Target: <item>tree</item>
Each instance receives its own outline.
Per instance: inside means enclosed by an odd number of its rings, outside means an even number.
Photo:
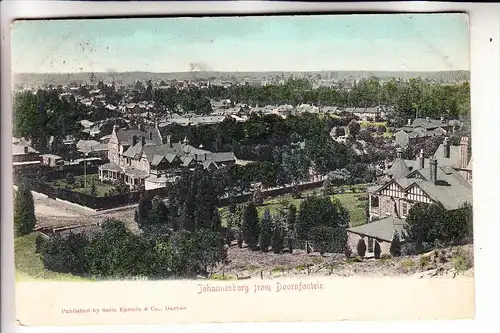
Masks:
[[[391,243],[390,248],[390,252],[393,257],[399,257],[401,254],[401,243],[399,235],[400,234],[396,231],[395,230]]]
[[[205,229],[201,229],[196,231],[196,236],[198,240],[198,249],[196,253],[196,259],[200,267],[201,272],[210,275],[212,274],[212,270],[216,265],[218,263],[222,262],[227,256],[227,251],[224,246],[224,239],[219,232]]]
[[[282,252],[284,247],[283,230],[282,225],[278,222],[280,221],[276,220],[275,223],[271,241],[272,248],[274,253],[278,254]]]
[[[446,222],[450,221],[447,217],[447,211],[441,203],[425,204],[427,203],[416,203],[409,210],[404,231],[405,231],[405,239],[416,244],[417,250],[421,250],[423,243],[433,244],[437,241],[442,240],[442,236],[445,236],[443,230],[447,229]]]
[[[243,235],[243,239],[250,249],[256,249],[257,244],[259,235],[259,221],[258,214],[257,210],[255,206],[251,201],[246,206],[244,211],[243,218],[243,223],[242,227]]]
[[[367,247],[365,242],[363,238],[360,238],[357,245],[357,253],[362,259],[365,256]]]
[[[252,198],[253,203],[256,205],[262,205],[264,202],[263,196],[261,191],[260,188],[257,188],[254,192]]]
[[[381,248],[379,242],[375,240],[374,249],[374,258],[376,259],[380,259],[381,253]]]
[[[32,232],[35,226],[36,222],[35,212],[34,201],[32,194],[29,188],[23,183],[21,183],[18,189],[15,193],[14,202],[14,227],[16,236],[20,236],[28,234]]]
[[[349,133],[350,136],[356,137],[360,131],[361,130],[361,126],[360,125],[357,121],[353,119],[353,120],[350,121],[348,125]]]
[[[261,220],[260,232],[259,237],[259,241],[260,247],[263,252],[267,252],[269,247],[271,244],[271,240],[273,236],[273,224],[272,217],[270,213],[269,209],[266,209],[263,214]]]
[[[95,180],[96,179],[92,178],[91,188],[90,191],[90,195],[92,198],[96,198],[97,197],[97,193],[95,184]]]
[[[150,211],[152,207],[152,201],[148,198],[146,194],[142,194],[140,199],[139,201],[137,211],[136,209],[137,215],[137,220],[135,221],[138,225],[138,226],[141,230],[149,224]]]
[[[171,226],[171,223],[169,223],[169,213],[167,207],[164,202],[159,196],[155,196],[152,201],[151,205],[151,209],[148,217],[148,221],[150,225],[164,225]]]
[[[334,227],[326,225],[321,225],[314,227],[311,231],[311,236],[315,249],[319,251],[321,255],[328,252],[331,253],[343,253],[345,249],[347,242],[347,237],[345,229],[341,227]]]
[[[311,236],[309,231],[316,226],[323,225],[335,228],[338,227],[343,227],[347,225],[349,220],[349,216],[348,212],[336,198],[332,201],[329,197],[311,196],[301,202],[297,218],[296,229],[299,239],[308,240]]]

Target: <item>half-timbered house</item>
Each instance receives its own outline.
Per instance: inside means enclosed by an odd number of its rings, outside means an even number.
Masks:
[[[145,188],[146,190],[166,186],[167,182],[174,180],[180,173],[183,168],[194,168],[195,164],[200,164],[206,169],[214,168],[235,163],[236,159],[232,152],[215,153],[191,146],[186,137],[183,142],[173,143],[168,135],[164,144],[158,128],[142,128],[130,130],[120,130],[114,127],[108,142],[108,157],[110,162],[99,167],[99,180],[123,180],[132,188]]]
[[[457,163],[450,163],[449,147],[446,142],[444,149],[449,151],[445,157],[425,159],[421,153],[417,165],[413,165],[411,170],[400,156],[396,158],[388,174],[389,179],[386,183],[368,188],[368,224],[348,229],[349,243],[354,249],[360,238],[368,237],[368,254],[373,248],[373,241],[378,242],[383,252],[388,252],[395,231],[401,231],[406,223],[406,219],[412,206],[417,203],[440,203],[448,210],[455,210],[461,208],[465,203],[472,204],[472,166],[471,161],[468,157],[468,150],[466,146],[469,138],[462,138],[462,144],[458,152]],[[440,164],[443,160],[448,163]]]

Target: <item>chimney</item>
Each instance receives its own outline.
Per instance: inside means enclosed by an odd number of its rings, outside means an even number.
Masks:
[[[444,157],[446,158],[450,158],[450,144],[448,136],[447,138],[446,136],[443,143],[444,149]]]
[[[146,137],[144,136],[140,137],[142,138],[142,145],[145,146],[146,142]]]
[[[442,116],[441,119],[441,121],[444,125],[445,121],[445,117]]]
[[[426,117],[427,122],[430,122],[430,118],[428,117]]]
[[[411,119],[408,119],[408,121],[407,125],[410,126],[411,124]]]
[[[133,135],[132,140],[132,146],[135,146],[136,145],[138,141],[138,137],[135,135]]]
[[[151,130],[149,133],[149,140],[152,140],[153,138],[153,134]]]
[[[172,148],[171,139],[171,135],[167,135],[167,146],[170,148]]]
[[[424,169],[425,163],[424,153],[423,149],[421,149],[419,155],[418,159],[419,161],[419,169]]]
[[[469,144],[469,138],[467,137],[462,137],[460,143],[460,152],[459,161],[460,165],[459,166],[462,170],[466,168],[469,161],[469,150],[468,152]]]
[[[437,159],[436,161],[435,157],[432,157],[429,162],[430,164],[430,179],[433,184],[436,184],[437,178]]]
[[[138,130],[141,131],[142,131],[142,125],[140,124],[138,124]]]

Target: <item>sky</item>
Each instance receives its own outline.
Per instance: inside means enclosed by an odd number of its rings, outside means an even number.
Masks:
[[[136,71],[159,72],[185,72],[193,70],[222,71],[311,71],[332,70],[417,71],[469,70],[469,33],[467,16],[463,14],[380,14],[374,15],[284,16],[197,18],[152,18],[16,21],[12,23],[11,40],[12,72],[17,73],[121,72]]]

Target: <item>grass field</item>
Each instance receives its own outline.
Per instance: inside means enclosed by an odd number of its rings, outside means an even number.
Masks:
[[[87,187],[80,187],[81,184],[83,184],[85,176],[74,176],[75,182],[73,185],[69,185],[66,179],[59,179],[50,183],[52,185],[56,187],[63,188],[67,188],[73,191],[82,193],[89,194],[92,186],[92,181],[94,181],[97,196],[100,197],[104,196],[109,193],[114,189],[113,185],[108,184],[100,182],[97,174],[93,174],[91,175],[87,175]]]
[[[359,197],[367,198],[366,193],[345,193],[341,194],[332,195],[331,198],[337,198],[349,212],[350,216],[350,224],[352,227],[360,225],[365,223],[365,219],[364,200],[359,200]],[[263,205],[257,207],[257,209],[260,217],[267,208],[270,212],[272,214],[276,213],[280,200],[286,199],[296,206],[298,210],[302,200],[312,192],[310,191],[302,193],[302,199],[296,199],[289,195],[270,199],[265,201]],[[220,209],[223,225],[225,225],[225,219],[228,213],[226,206]]]
[[[59,273],[50,271],[45,268],[39,255],[35,251],[35,240],[37,236],[36,232],[27,235],[15,238],[15,265],[16,271],[15,277],[17,282],[36,281],[44,280],[49,281],[93,281],[91,280],[69,274]]]

